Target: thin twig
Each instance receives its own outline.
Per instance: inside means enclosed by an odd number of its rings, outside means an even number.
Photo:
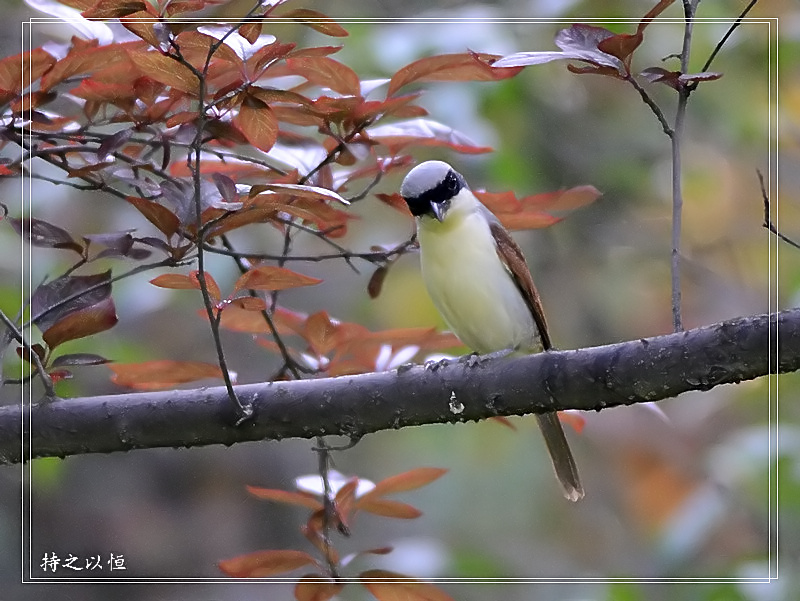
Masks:
[[[27,355],[36,367],[37,373],[43,384],[46,398],[51,399],[56,398],[52,379],[44,367],[38,354],[32,348],[14,322],[0,309],[0,319],[5,325],[11,336],[24,348]]]
[[[229,397],[237,410],[236,426],[253,417],[254,413],[252,405],[241,401],[234,388],[221,339],[219,328],[219,310],[211,297],[206,277],[204,245],[205,234],[202,221],[201,172],[201,159],[204,131],[208,118],[206,112],[205,98],[206,92],[206,72],[213,53],[210,49],[203,72],[199,71],[187,60],[183,57],[177,44],[170,37],[170,42],[176,53],[173,58],[191,70],[198,80],[198,107],[197,130],[192,143],[192,151],[186,159],[192,174],[195,223],[197,234],[198,266],[197,277],[206,312],[219,365]]]
[[[685,86],[678,89],[678,99],[674,124],[674,134],[670,136],[672,156],[672,201],[671,270],[671,300],[673,323],[673,328],[675,332],[683,331],[681,308],[680,247],[681,242],[683,198],[682,193],[682,181],[681,146],[684,128],[686,109],[689,96],[689,92]],[[694,17],[696,6],[698,0],[683,0],[685,22],[684,33],[681,55],[681,72],[688,72]]]
[[[756,170],[758,176],[764,208],[764,219],[762,226],[770,231],[780,239],[794,247],[800,249],[800,244],[799,244],[781,233],[773,223],[770,216],[770,202],[763,175],[760,170]]]
[[[724,45],[733,33],[741,24],[743,20],[759,0],[751,0],[717,44],[699,72],[706,72],[710,67],[712,63]],[[699,85],[699,81],[693,81],[688,87],[690,92],[694,90]]]
[[[331,524],[335,516],[336,509],[329,477],[329,469],[330,453],[323,437],[317,437],[315,450],[318,452],[318,471],[323,484],[323,509],[322,532],[325,559],[328,566],[329,576],[334,579],[339,577],[337,566],[332,553],[332,549],[330,539]]]
[[[669,124],[661,109],[657,104],[650,96],[647,92],[636,80],[633,76],[628,76],[627,80],[636,90],[645,103],[657,118],[665,134],[671,138],[674,136],[674,130]]]

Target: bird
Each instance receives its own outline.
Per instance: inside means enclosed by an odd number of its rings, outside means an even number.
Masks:
[[[449,328],[472,351],[482,355],[506,351],[515,355],[542,352],[552,348],[542,304],[521,249],[498,219],[472,192],[463,176],[444,161],[430,160],[416,166],[404,177],[400,192],[416,222],[422,277],[430,297]],[[584,492],[570,447],[556,412],[536,414],[558,481],[566,498],[574,502],[583,498]]]

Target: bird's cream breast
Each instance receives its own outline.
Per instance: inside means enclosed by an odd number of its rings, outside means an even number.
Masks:
[[[497,254],[496,247],[487,221],[477,212],[450,211],[443,223],[428,218],[421,220],[419,230],[422,272],[430,296],[450,328],[466,346],[480,353],[485,353],[507,349],[538,350],[538,335],[530,310],[515,283]]]

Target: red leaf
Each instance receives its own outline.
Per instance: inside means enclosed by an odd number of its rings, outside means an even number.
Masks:
[[[197,69],[202,71],[212,46],[216,46],[212,58],[221,60],[231,65],[226,65],[227,69],[234,68],[240,71],[243,67],[243,63],[232,48],[224,43],[220,44],[217,38],[192,30],[180,33],[175,40],[184,58]],[[196,76],[193,83],[195,91],[198,85]]]
[[[0,102],[7,102],[27,88],[44,74],[56,63],[56,59],[40,47],[31,51],[4,58],[0,62]]]
[[[190,275],[176,274],[165,274],[158,276],[149,282],[158,287],[172,289],[201,289],[198,277],[198,271],[192,271]],[[219,302],[221,298],[221,292],[212,275],[206,272],[205,278],[208,291],[211,298],[215,303]]]
[[[389,206],[409,217],[412,216],[404,199],[398,192],[395,192],[390,194],[382,193],[376,193],[374,196]]]
[[[254,21],[250,22],[246,22],[239,27],[239,34],[251,44],[255,43],[255,42],[261,34],[263,22],[259,21]]]
[[[127,51],[141,46],[141,42],[114,44],[98,47],[92,47],[79,49],[73,48],[67,56],[55,64],[41,80],[41,89],[46,92],[59,83],[70,77],[81,74],[89,74],[116,64],[120,62],[129,60]]]
[[[434,481],[444,475],[449,470],[440,468],[417,468],[406,472],[389,477],[377,483],[375,487],[361,498],[362,500],[370,497],[374,498],[396,493],[417,489],[422,487]]]
[[[494,193],[475,191],[476,196],[501,220],[505,227],[515,230],[544,228],[558,222],[561,219],[545,211],[570,211],[589,204],[601,196],[600,192],[592,186],[578,186],[566,190],[544,193],[518,198],[512,192]]]
[[[127,29],[148,43],[154,48],[159,48],[165,40],[166,24],[154,21],[152,15],[145,11],[140,11],[120,18],[121,24]],[[157,24],[161,29],[157,31],[156,26]]]
[[[359,575],[362,585],[374,596],[380,601],[454,601],[451,597],[433,585],[425,583],[401,574],[384,570],[374,569],[363,572]]]
[[[363,497],[356,501],[355,505],[357,509],[377,515],[402,519],[414,519],[422,515],[422,512],[416,508],[408,504],[392,500],[380,498],[371,498],[367,499]]]
[[[109,364],[109,368],[115,373],[110,380],[118,385],[140,390],[154,390],[171,388],[176,385],[208,378],[223,378],[219,366],[202,362],[190,361],[155,360],[140,363],[116,364]]]
[[[244,289],[275,290],[280,290],[291,288],[320,284],[323,280],[304,275],[284,268],[273,266],[261,266],[249,270],[238,279],[233,289],[237,291]]]
[[[480,53],[460,53],[433,56],[420,59],[402,68],[394,74],[389,84],[387,97],[391,97],[401,88],[415,81],[494,81],[509,78],[520,72],[521,68],[492,68],[491,64],[501,57],[499,55]]]
[[[267,310],[267,304],[263,299],[249,296],[239,297],[232,300],[229,305],[224,308],[228,309],[229,306],[234,306],[246,311],[253,311],[258,312]]]
[[[313,200],[336,201],[346,205],[350,203],[334,191],[322,187],[296,184],[290,184],[272,183],[270,184],[261,184],[254,186],[251,190],[250,195],[261,193],[262,191],[285,192],[294,197],[298,197]]]
[[[388,265],[384,265],[377,268],[373,273],[369,280],[367,288],[368,294],[371,299],[375,299],[379,296],[383,286],[383,284],[388,273]]]
[[[250,96],[246,96],[237,114],[233,119],[233,123],[252,145],[265,152],[270,150],[277,140],[278,130],[278,122],[269,106],[257,98]]]
[[[297,601],[327,601],[332,598],[342,590],[344,584],[330,581],[326,582],[319,582],[322,576],[315,574],[309,574],[302,577],[298,582],[294,591],[294,596]]]
[[[369,139],[379,142],[389,148],[392,153],[397,153],[409,146],[432,146],[447,147],[461,153],[472,154],[490,152],[492,147],[478,146],[465,135],[450,127],[430,119],[419,118],[410,120],[376,126],[366,129]]]
[[[252,495],[260,499],[268,500],[298,506],[305,507],[314,511],[323,509],[323,505],[313,494],[302,492],[294,492],[275,489],[270,489],[251,486],[246,486],[247,491]]]
[[[142,75],[149,77],[154,80],[190,95],[197,96],[199,89],[199,80],[188,67],[174,59],[155,51],[136,51],[130,53],[130,59]]]
[[[280,16],[282,18],[288,18],[306,25],[319,32],[332,37],[345,37],[349,35],[347,31],[339,25],[330,17],[317,11],[308,9],[296,9]]]
[[[616,34],[604,28],[581,24],[576,24],[568,28],[560,30],[555,37],[555,43],[561,50],[560,52],[552,51],[522,52],[513,54],[502,58],[494,63],[495,67],[520,67],[541,64],[557,60],[578,60],[593,65],[588,69],[574,68],[570,65],[570,71],[582,73],[587,72],[606,74],[616,76],[625,76],[627,70],[621,60],[614,56],[601,51],[598,46],[602,41]]]
[[[31,353],[25,347],[19,346],[15,349],[17,355],[23,360],[29,363],[33,363],[34,361]],[[47,353],[43,345],[38,343],[31,345],[31,351],[37,355],[40,361],[44,361]]]
[[[141,0],[98,0],[91,8],[82,12],[81,16],[88,19],[112,19],[126,16],[141,11],[145,11],[147,5]]]
[[[240,578],[255,578],[272,576],[288,572],[307,565],[316,565],[315,559],[305,552],[293,550],[268,550],[259,551],[239,556],[231,559],[220,561],[218,565],[221,571],[230,576]]]
[[[587,421],[584,416],[576,412],[570,411],[562,411],[557,413],[561,423],[570,425],[576,433],[580,434],[583,430]]]
[[[8,220],[14,230],[25,240],[32,246],[72,250],[81,255],[83,254],[83,246],[76,242],[66,230],[42,220],[34,218],[24,218],[20,219],[9,217]]]
[[[631,58],[633,53],[643,40],[643,36],[640,32],[636,34],[620,34],[614,35],[603,40],[597,44],[597,48],[601,51],[618,58],[623,61],[626,71],[629,71]]]
[[[176,233],[180,227],[180,222],[177,216],[171,211],[162,205],[144,198],[129,196],[125,199],[130,203],[149,221],[168,237],[170,237]]]
[[[116,103],[124,101],[133,102],[135,95],[134,87],[132,83],[122,84],[107,83],[101,82],[91,79],[84,79],[79,86],[71,91],[71,94],[89,101],[106,102]]]
[[[93,305],[68,314],[42,333],[42,337],[51,350],[64,342],[89,336],[110,329],[118,322],[113,299],[108,297]]]
[[[676,0],[660,0],[643,18],[640,22],[637,28],[637,33],[642,33],[644,29],[648,26],[650,22],[663,12],[663,11]]]
[[[336,60],[325,56],[308,56],[296,58],[290,58],[286,60],[286,67],[291,73],[302,76],[312,83],[323,87],[327,87],[346,96],[360,96],[360,81],[358,76],[353,70]]]
[[[108,363],[112,361],[99,355],[87,353],[73,353],[59,356],[51,364],[52,367],[57,367],[69,365],[98,365]]]
[[[335,333],[337,328],[326,312],[322,311],[312,315],[306,320],[302,334],[316,352],[320,355],[326,354],[333,349],[336,345]]]
[[[40,330],[45,331],[50,329],[65,317],[103,303],[111,297],[111,270],[96,274],[79,276],[64,276],[52,281],[38,286],[31,297],[31,313],[35,324]]]

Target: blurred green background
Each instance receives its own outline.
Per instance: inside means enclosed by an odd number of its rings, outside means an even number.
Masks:
[[[338,471],[376,480],[419,466],[447,467],[451,472],[430,487],[398,497],[424,510],[423,518],[408,522],[359,516],[351,539],[338,541],[341,552],[392,545],[395,552],[354,566],[379,566],[421,577],[591,579],[595,582],[442,584],[455,599],[646,601],[694,599],[763,601],[800,599],[800,444],[797,374],[688,394],[658,404],[664,415],[640,405],[587,415],[583,434],[569,432],[588,496],[576,506],[563,501],[532,419],[515,419],[517,433],[492,423],[423,427],[374,434],[335,458]],[[496,149],[491,155],[463,156],[432,150],[414,156],[451,161],[474,187],[525,195],[583,184],[596,185],[604,197],[552,227],[518,235],[539,288],[557,347],[577,348],[666,333],[671,330],[669,267],[671,198],[669,140],[631,87],[608,78],[574,75],[558,62],[527,69],[511,80],[492,84],[428,83],[421,102],[435,118]],[[683,309],[686,328],[799,304],[800,254],[767,234],[756,171],[781,163],[780,197],[772,198],[779,229],[800,240],[800,77],[800,11],[795,1],[758,4],[751,16],[780,17],[779,57],[769,51],[777,29],[765,23],[746,23],[736,32],[712,67],[725,77],[701,86],[691,99],[684,143]],[[259,501],[247,495],[245,484],[291,489],[296,476],[315,472],[316,460],[310,441],[292,440],[184,450],[165,449],[33,461],[30,468],[33,566],[47,553],[82,556],[124,554],[129,578],[219,578],[216,561],[259,549],[309,548],[299,532],[305,512]],[[652,7],[650,2],[509,1],[500,3],[351,1],[302,3],[337,17],[351,33],[337,57],[365,78],[386,77],[414,59],[445,52],[552,50],[554,34],[570,23],[603,18],[612,31],[633,31],[636,25],[613,20],[639,17]],[[114,288],[121,323],[108,333],[70,344],[69,350],[98,353],[123,362],[162,358],[214,361],[208,330],[195,314],[200,302],[186,292],[155,289],[147,273]],[[283,301],[308,312],[320,311],[373,328],[443,325],[426,295],[413,254],[395,264],[377,301],[367,298],[368,264],[357,275],[341,262],[293,266],[304,273],[325,278],[324,286],[282,294]],[[1,599],[63,598],[141,600],[290,599],[291,586],[258,584],[20,585],[20,466],[0,468],[0,533],[7,549],[0,556]],[[117,200],[34,181],[32,191],[34,214],[77,233],[148,228],[137,213]],[[342,244],[358,250],[405,240],[414,224],[370,197],[353,208],[360,217]],[[14,316],[19,309],[20,243],[10,228],[0,228],[0,308]],[[263,380],[277,362],[247,337],[224,333],[229,358],[242,383]],[[634,67],[641,70],[680,50],[682,25],[658,22],[650,26]],[[3,57],[20,51],[20,22],[39,14],[20,2],[5,2],[0,47]],[[59,390],[65,397],[116,392],[104,367],[83,369]],[[698,70],[729,24],[712,22],[695,24],[691,70]],[[67,267],[58,251],[33,249],[33,283]],[[733,18],[744,2],[704,0],[699,16]],[[238,239],[244,248],[268,250],[281,242],[268,227]],[[280,38],[328,45],[331,40],[304,28],[285,26]],[[72,35],[64,25],[36,25],[34,44]],[[20,181],[3,180],[0,193],[14,215],[19,212]],[[224,289],[236,279],[231,264],[215,259],[210,269]],[[693,583],[689,579],[763,579],[780,569],[780,579],[772,583]],[[648,88],[672,119],[675,98],[665,85]],[[472,23],[399,23],[397,17],[476,18]],[[235,16],[250,7],[241,2],[215,8],[213,15]],[[298,238],[297,253],[323,250],[317,240]],[[396,192],[401,178],[385,178],[375,192]],[[7,385],[0,393],[4,402],[16,402],[20,391]],[[347,24],[347,17],[386,17],[382,22]],[[769,398],[780,390],[779,413],[770,412]],[[351,586],[342,599],[369,598]],[[531,22],[490,22],[504,17],[531,17]],[[679,2],[663,15],[679,18]]]

